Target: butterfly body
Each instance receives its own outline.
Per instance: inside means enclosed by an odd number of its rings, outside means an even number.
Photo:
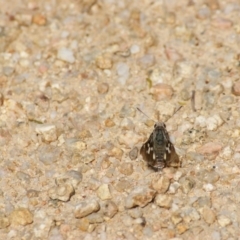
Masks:
[[[165,124],[161,122],[159,122],[155,124],[154,129],[149,138],[143,145],[140,151],[141,155],[142,155],[144,160],[148,163],[149,166],[158,171],[164,168],[165,167],[170,166],[175,162],[179,162],[179,159],[174,147],[170,140],[168,132],[167,132]]]

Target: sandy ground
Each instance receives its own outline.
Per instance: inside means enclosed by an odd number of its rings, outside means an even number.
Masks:
[[[0,239],[47,239],[54,240],[77,239],[206,239],[239,239],[240,206],[240,139],[239,101],[240,91],[239,69],[240,63],[240,3],[236,0],[185,0],[131,0],[68,0],[31,1],[23,0],[0,0],[0,60],[1,64],[0,87],[0,144],[1,148],[0,189]],[[180,168],[168,167],[159,172],[154,172],[147,164],[139,153],[141,146],[148,138],[156,121],[165,121],[171,139],[182,162]],[[149,118],[137,110],[138,106]],[[173,113],[182,106],[178,113]]]

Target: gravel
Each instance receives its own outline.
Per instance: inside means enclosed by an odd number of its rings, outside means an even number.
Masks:
[[[226,1],[213,0],[209,1],[111,1],[62,1],[33,1],[1,0],[0,19],[0,58],[1,66],[0,86],[0,144],[1,148],[0,189],[1,210],[0,217],[0,239],[186,239],[236,239],[239,235],[239,220],[238,213],[240,194],[240,130],[239,98],[240,94],[239,67],[239,21],[240,5],[238,0]],[[146,165],[139,151],[151,133],[156,121],[164,121],[183,166],[176,168],[170,167],[156,173]],[[179,106],[183,107],[175,113]],[[136,109],[141,109],[146,115]]]

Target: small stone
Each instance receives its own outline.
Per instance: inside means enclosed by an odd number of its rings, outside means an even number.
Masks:
[[[135,117],[136,111],[136,110],[128,105],[124,105],[121,109],[119,115],[120,118]]]
[[[28,198],[35,198],[39,196],[39,191],[33,189],[29,189],[31,190],[28,190],[26,195],[27,195]]]
[[[118,207],[117,206],[113,201],[109,200],[105,201],[104,201],[101,206],[101,210],[106,218],[110,218],[109,219],[114,217],[118,211]]]
[[[155,203],[160,207],[167,208],[167,209],[171,208],[173,200],[171,196],[169,195],[162,194],[158,194],[155,198]]]
[[[211,159],[214,159],[219,153],[219,152],[222,148],[222,144],[221,144],[217,142],[210,142],[203,145],[203,146],[197,149],[197,153],[198,152],[205,155]]]
[[[125,175],[130,176],[133,172],[133,167],[132,163],[126,162],[121,164],[120,164],[118,168],[119,172]]]
[[[82,180],[82,173],[78,171],[72,170],[71,170],[66,173],[66,177],[69,178],[69,182],[71,183],[74,188],[76,188]]]
[[[86,217],[88,220],[90,224],[100,223],[104,222],[103,214],[99,212],[95,213],[92,213]]]
[[[14,73],[15,69],[12,67],[8,66],[4,66],[2,70],[2,71],[5,76],[10,76]]]
[[[87,148],[87,144],[84,142],[78,139],[74,138],[69,138],[71,139],[67,139],[65,142],[66,146],[70,148],[69,149],[73,150],[74,151],[80,152],[86,149]]]
[[[112,67],[112,59],[108,57],[102,56],[98,56],[96,60],[96,63],[97,67],[103,70],[106,69],[111,69]]]
[[[174,213],[171,217],[171,219],[174,225],[176,225],[182,221],[183,220],[180,214],[178,213]]]
[[[78,226],[80,230],[85,232],[88,231],[89,226],[90,224],[88,219],[87,218],[83,218],[79,220],[79,225]]]
[[[33,214],[26,208],[19,208],[17,209],[16,209],[11,213],[9,217],[11,222],[11,224],[18,225],[26,226],[27,225],[32,223],[33,221]]]
[[[120,124],[120,127],[125,130],[132,130],[134,127],[134,125],[131,119],[127,118],[123,118],[123,119]]]
[[[181,185],[177,182],[172,182],[174,183],[171,183],[169,188],[168,193],[173,194],[175,194],[179,188],[180,186]]]
[[[64,47],[63,47],[59,49],[58,48],[57,57],[57,58],[61,60],[69,63],[73,63],[75,62],[75,58],[72,50]]]
[[[92,135],[90,131],[86,129],[83,130],[78,133],[78,137],[81,139],[85,139],[92,138]]]
[[[204,184],[203,187],[204,190],[208,192],[213,192],[211,191],[215,190],[215,188],[212,184],[208,183],[209,184]]]
[[[153,57],[155,56],[151,54],[147,54],[145,55],[138,60],[139,65],[143,68],[146,69],[154,65],[156,61],[155,57]]]
[[[70,200],[71,196],[73,196],[75,192],[75,191],[72,185],[68,183],[63,183],[49,189],[48,192],[49,197],[54,200],[56,199],[61,201],[66,202]]]
[[[166,193],[169,188],[170,184],[170,181],[168,177],[167,179],[167,177],[163,175],[159,175],[158,177],[157,175],[157,178],[152,180],[152,185],[153,189],[154,189],[159,193]]]
[[[124,191],[128,192],[130,190],[131,186],[131,184],[128,180],[121,178],[117,183],[115,186],[116,190],[119,192],[126,192]]]
[[[229,218],[223,215],[219,215],[221,216],[218,216],[218,222],[221,227],[225,227],[231,224],[232,222]]]
[[[142,217],[143,213],[143,212],[142,208],[136,207],[137,208],[130,209],[129,208],[128,213],[131,217],[136,219]]]
[[[32,21],[33,23],[38,25],[41,26],[46,25],[46,23],[47,21],[45,16],[39,13],[37,14],[35,14],[32,19]]]
[[[108,184],[104,184],[102,185],[98,188],[97,193],[98,197],[102,200],[107,200],[112,198],[112,196],[110,192]]]
[[[109,88],[109,87],[108,83],[99,83],[97,87],[97,90],[99,94],[106,94],[108,92]]]
[[[4,215],[5,214],[0,214],[0,229],[2,229],[7,228],[10,224],[9,218]]]
[[[52,164],[60,159],[62,152],[62,150],[58,147],[56,147],[51,145],[45,144],[47,145],[42,144],[38,149],[38,152],[39,160],[46,165],[48,165]]]
[[[130,48],[131,55],[132,54],[136,54],[140,52],[140,48],[139,45],[133,44]]]
[[[178,234],[182,234],[188,230],[188,225],[185,223],[179,223],[177,226],[177,230]]]
[[[120,77],[121,76],[129,75],[129,66],[125,63],[121,63],[123,62],[117,64],[117,73]]]
[[[171,99],[171,98],[173,94],[173,89],[170,85],[162,83],[159,83],[154,86],[153,86],[151,90],[151,94],[153,95],[153,99],[157,101],[160,101],[166,99]]]
[[[224,122],[221,117],[217,114],[214,114],[214,115],[208,118],[207,118],[206,122],[207,130],[212,131],[216,130],[219,126],[221,126]]]
[[[221,29],[227,29],[231,27],[232,27],[233,23],[231,20],[224,18],[216,18],[212,20],[211,25],[214,27]]]
[[[114,157],[120,160],[122,158],[123,154],[123,150],[122,149],[117,147],[113,147],[108,153],[109,156]]]
[[[209,224],[211,224],[215,222],[216,218],[216,216],[214,212],[210,207],[206,206],[204,206],[202,210],[202,216],[205,222]]]
[[[134,149],[133,147],[129,153],[129,156],[131,160],[133,160],[137,159],[138,155],[138,151],[139,151],[137,147],[134,147]]]
[[[42,135],[44,140],[48,142],[51,142],[57,140],[57,130],[55,125],[51,124],[40,124],[35,127],[35,130],[37,133]]]
[[[105,126],[107,127],[111,127],[115,126],[115,122],[110,118],[107,118],[105,121]]]
[[[155,195],[156,191],[146,186],[140,186],[138,187],[137,187],[133,190],[132,190],[128,196],[125,201],[125,207],[128,208],[132,208],[136,206],[144,207],[145,206],[150,202],[152,201]]]
[[[232,93],[236,96],[240,96],[240,81],[238,81],[234,83],[232,87]]]
[[[95,200],[87,200],[89,201],[84,201],[79,204],[75,207],[75,211],[74,212],[75,218],[81,218],[87,216],[92,213],[95,212],[99,211],[100,207],[99,203]]]
[[[191,189],[195,186],[195,182],[192,178],[186,177],[182,177],[184,178],[181,178],[179,182],[181,185],[181,189],[182,189],[184,193],[189,193]]]

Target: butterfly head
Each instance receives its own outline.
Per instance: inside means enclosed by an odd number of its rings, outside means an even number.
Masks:
[[[165,130],[166,126],[163,122],[157,122],[156,124],[155,122],[154,129],[163,129],[164,128]]]

